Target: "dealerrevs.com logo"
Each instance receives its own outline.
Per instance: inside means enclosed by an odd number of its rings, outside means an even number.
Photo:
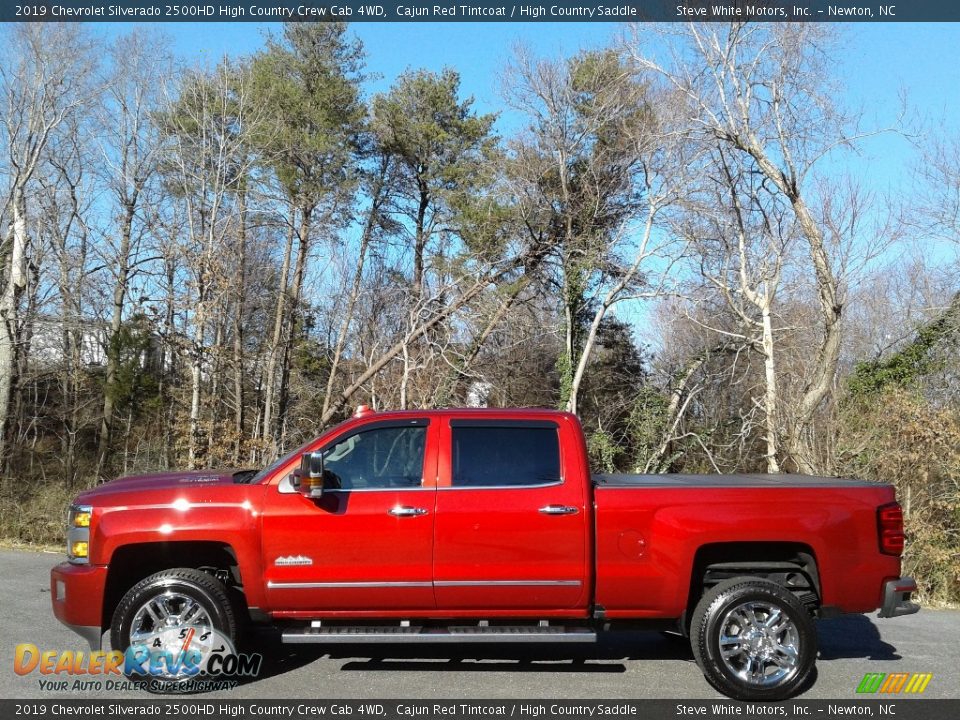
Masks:
[[[134,644],[125,651],[91,652],[75,651],[41,650],[32,643],[18,644],[15,649],[14,670],[18,675],[40,674],[39,687],[42,691],[58,692],[73,691],[110,691],[142,689],[154,692],[186,693],[234,688],[241,677],[257,677],[262,664],[262,654],[237,653],[229,639],[212,629],[172,628],[168,631],[175,637]]]
[[[870,694],[876,693],[887,694],[919,694],[924,692],[933,677],[932,673],[868,673],[863,677],[855,692]]]

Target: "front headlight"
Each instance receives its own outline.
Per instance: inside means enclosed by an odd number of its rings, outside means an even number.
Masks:
[[[84,505],[71,505],[68,512],[67,543],[67,553],[69,562],[77,564],[84,564],[89,562],[90,527],[93,507]]]
[[[89,507],[85,507],[81,509],[78,508],[72,517],[72,527],[85,527],[89,528],[92,511]]]

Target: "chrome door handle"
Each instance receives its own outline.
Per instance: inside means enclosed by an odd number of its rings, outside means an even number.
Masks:
[[[388,514],[398,517],[406,517],[421,516],[427,514],[428,510],[421,508],[406,506],[396,506],[388,511]]]
[[[539,509],[540,513],[548,515],[571,515],[579,513],[578,507],[562,505],[548,505]]]

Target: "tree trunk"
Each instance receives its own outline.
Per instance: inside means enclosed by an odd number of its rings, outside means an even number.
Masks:
[[[121,241],[118,256],[118,273],[112,296],[111,318],[106,361],[102,417],[100,427],[96,473],[97,477],[101,476],[107,464],[107,456],[111,447],[117,376],[120,360],[120,335],[124,306],[129,282],[131,242],[136,200],[126,202],[123,222],[121,228]]]
[[[823,332],[820,344],[817,348],[813,375],[804,388],[797,415],[789,436],[789,452],[801,472],[814,474],[820,470],[813,451],[808,442],[815,414],[831,390],[838,366],[842,339],[842,304],[838,298],[837,285],[827,254],[822,233],[802,199],[798,197],[792,202],[803,232],[808,242],[812,262],[814,266]]]
[[[573,368],[573,355],[571,349],[570,360],[570,370],[572,374],[569,381],[569,394],[566,407],[568,412],[576,414],[578,410],[579,391],[595,345],[598,332],[603,319],[607,311],[617,300],[617,295],[622,289],[623,285],[618,285],[618,287],[610,291],[595,313],[579,356],[575,370]]]
[[[63,425],[60,450],[63,467],[63,476],[67,488],[72,488],[74,484],[75,462],[75,444],[77,428],[73,423],[76,403],[76,394],[74,384],[76,355],[75,340],[71,327],[73,320],[70,304],[70,269],[68,263],[66,238],[57,232],[56,244],[59,255],[59,288],[61,299],[61,332],[62,356],[60,372],[60,381],[63,412],[62,421]]]
[[[11,244],[5,287],[0,299],[0,475],[5,474],[8,450],[9,414],[12,392],[16,380],[17,362],[18,307],[20,297],[26,285],[26,251],[27,243],[26,212],[26,195],[24,185],[16,185],[13,190],[11,201]]]
[[[816,412],[831,390],[838,367],[842,337],[842,304],[839,300],[837,282],[830,264],[822,232],[800,193],[796,180],[784,174],[766,155],[756,139],[750,138],[745,141],[737,137],[737,144],[754,158],[763,173],[790,201],[803,235],[807,242],[816,282],[823,333],[816,351],[812,376],[803,389],[798,409],[789,429],[787,441],[788,452],[800,472],[814,474],[819,470],[813,451],[808,442]]]
[[[565,331],[563,364],[560,370],[560,376],[561,404],[566,407],[567,411],[576,414],[577,410],[577,399],[573,394],[573,367],[575,351],[575,330],[574,326],[576,313],[571,298],[571,292],[566,277],[563,288],[564,306],[564,317]]]
[[[419,201],[416,219],[413,288],[413,297],[415,304],[420,300],[423,290],[424,268],[424,255],[427,238],[425,227],[426,212],[428,208],[430,199],[429,190],[423,180],[418,179],[419,191]]]
[[[289,404],[289,385],[294,343],[299,340],[303,330],[301,315],[301,299],[307,258],[310,246],[310,231],[313,209],[313,205],[305,205],[300,208],[301,218],[298,235],[298,251],[293,276],[293,283],[290,294],[290,302],[287,321],[288,328],[284,340],[280,366],[280,378],[278,394],[276,425],[279,432],[276,436],[278,447],[283,447],[287,428],[287,416]]]
[[[359,249],[357,264],[343,317],[341,321],[333,354],[321,413],[325,415],[330,406],[330,402],[349,328],[352,321],[356,302],[360,293],[366,256],[379,216],[380,209],[384,199],[385,181],[389,160],[385,156],[381,161],[371,198],[371,205],[364,226]]]
[[[77,201],[74,193],[71,217],[64,229],[56,226],[56,218],[51,218],[59,260],[59,274],[58,283],[61,300],[61,341],[63,354],[60,374],[63,412],[63,428],[61,444],[61,461],[63,465],[63,477],[68,488],[75,487],[77,479],[77,457],[78,435],[81,423],[80,398],[83,335],[82,312],[82,280],[86,255],[86,245],[85,238],[79,245],[76,265],[71,264],[68,241],[73,223],[77,218]],[[78,274],[76,278],[72,277],[73,270]]]
[[[284,344],[283,339],[287,318],[288,281],[290,269],[295,231],[292,221],[288,230],[287,240],[278,283],[278,291],[270,353],[269,352],[265,376],[262,428],[262,438],[267,454],[271,454],[275,451],[274,418],[274,406],[277,393],[277,370]]]
[[[233,390],[235,406],[234,411],[234,442],[232,460],[234,466],[239,466],[242,451],[245,421],[244,365],[243,357],[246,275],[246,183],[242,183],[238,193],[239,221],[237,244],[237,265],[235,286],[233,328]]]
[[[399,393],[399,410],[407,410],[407,392],[410,374],[410,367],[409,344],[404,344],[402,348],[403,370],[402,370]]]
[[[206,454],[208,464],[211,459],[215,459],[219,465],[224,448],[214,446],[220,437],[220,425],[223,415],[223,403],[220,399],[223,385],[222,376],[224,372],[223,345],[226,320],[224,316],[223,302],[219,302],[211,310],[211,315],[215,324],[215,332],[213,345],[210,351],[209,394],[212,401],[209,405],[209,429],[206,435]],[[215,448],[218,452],[214,453]]]
[[[200,220],[204,245],[197,269],[197,302],[193,318],[194,326],[191,353],[191,401],[190,405],[188,461],[190,469],[196,469],[206,453],[202,424],[202,398],[203,368],[206,351],[206,325],[209,311],[208,304],[209,286],[211,282],[211,260],[213,248],[213,227],[207,228],[206,218],[201,211]]]
[[[764,359],[765,377],[765,393],[766,453],[767,473],[775,474],[781,472],[778,460],[779,448],[777,419],[778,413],[778,393],[775,369],[774,342],[769,296],[764,303],[762,310],[762,343]]]
[[[175,417],[176,404],[169,398],[164,398],[167,392],[168,376],[176,369],[177,361],[173,343],[176,293],[176,266],[173,258],[167,256],[164,260],[165,282],[165,293],[164,336],[161,354],[161,360],[159,396],[167,401],[163,434],[163,469],[169,469],[173,464],[173,456]]]
[[[202,300],[198,305],[196,310],[194,334],[191,351],[191,402],[190,406],[188,462],[191,469],[197,469],[200,458],[200,450],[203,441],[201,423],[202,368],[203,364],[203,345],[205,341],[205,311]]]

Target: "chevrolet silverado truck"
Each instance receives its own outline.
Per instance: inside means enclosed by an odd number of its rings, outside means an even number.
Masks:
[[[233,640],[250,624],[270,623],[287,643],[429,643],[594,642],[603,631],[673,626],[690,639],[693,654],[709,683],[728,696],[746,700],[781,700],[803,690],[818,655],[814,619],[840,613],[866,613],[880,608],[880,618],[916,613],[914,580],[901,576],[902,514],[891,485],[799,475],[591,475],[583,432],[575,415],[549,410],[456,409],[378,413],[361,406],[353,417],[259,471],[162,473],[114,480],[80,494],[68,510],[68,559],[51,570],[53,614],[98,649],[107,629],[114,649],[140,644],[173,652],[210,633]]]

